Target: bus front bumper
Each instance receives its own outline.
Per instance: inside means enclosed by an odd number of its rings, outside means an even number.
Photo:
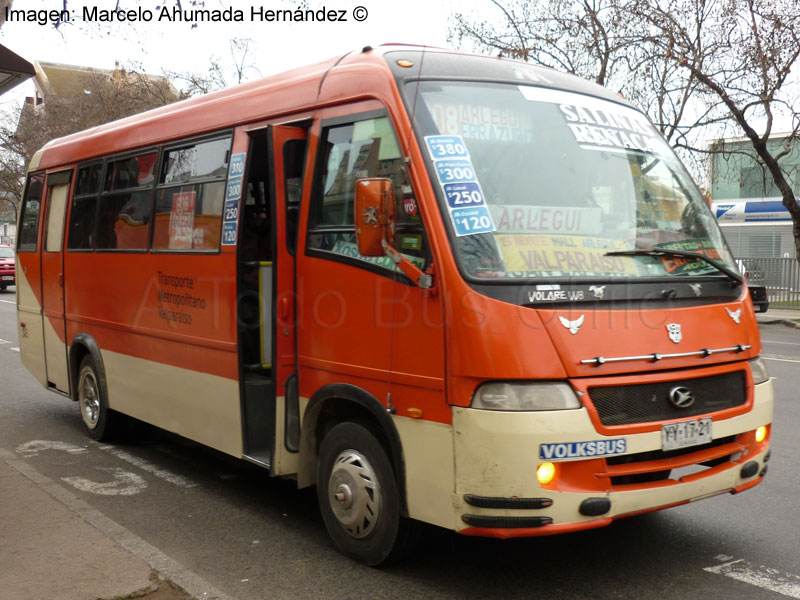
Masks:
[[[606,526],[616,519],[676,506],[725,493],[738,493],[756,485],[763,480],[767,470],[773,403],[772,382],[756,385],[752,410],[742,415],[713,422],[712,443],[683,449],[678,453],[661,453],[661,430],[627,435],[623,432],[610,437],[598,434],[585,410],[537,412],[507,412],[452,408],[455,445],[455,528],[461,534],[504,538],[548,535]],[[537,470],[543,462],[553,462],[556,473],[552,482],[541,484],[537,478]],[[766,425],[767,437],[761,441],[756,440],[756,429]],[[554,457],[553,447],[565,448],[559,459]],[[616,453],[622,445],[624,439],[624,453]]]

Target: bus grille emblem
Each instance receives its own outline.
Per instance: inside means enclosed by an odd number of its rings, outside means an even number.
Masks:
[[[695,399],[690,389],[685,387],[675,386],[669,392],[669,400],[676,408],[688,408],[693,404]]]
[[[681,342],[682,338],[681,325],[676,323],[666,325],[670,340],[676,343]]]

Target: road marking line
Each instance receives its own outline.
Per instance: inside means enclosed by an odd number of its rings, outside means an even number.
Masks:
[[[780,358],[774,357],[762,356],[763,360],[768,360],[784,362],[800,363],[800,359],[794,359]]]
[[[66,452],[70,454],[84,454],[90,452],[86,448],[60,441],[38,440],[33,440],[16,446],[16,452],[27,458],[35,456],[40,452],[48,450],[53,450]]]
[[[153,464],[145,460],[135,456],[127,452],[108,445],[99,445],[99,449],[109,452],[116,457],[160,478],[179,487],[190,488],[198,486],[198,484],[188,479],[164,469],[160,468]]]
[[[776,344],[793,345],[800,346],[800,343],[790,342],[775,341],[769,340],[762,340],[763,343],[772,343]]]
[[[10,304],[14,304],[15,306],[16,302],[15,301],[1,300],[0,301],[1,302]]]
[[[12,342],[7,340],[2,339],[0,339],[0,344],[9,344]]]
[[[117,467],[100,467],[99,469],[103,471],[110,472],[115,479],[110,482],[97,482],[81,477],[61,477],[62,481],[66,482],[81,491],[100,495],[111,496],[130,496],[135,495],[145,490],[148,486],[145,480],[139,475],[121,469]]]
[[[142,559],[153,569],[179,586],[193,598],[207,600],[236,600],[214,587],[186,567],[94,508],[67,489],[37,471],[26,462],[7,450],[0,448],[0,459],[37,485],[46,493],[63,504],[76,515],[118,543],[127,550]]]
[[[777,570],[763,566],[755,566],[740,559],[717,566],[704,568],[705,571],[725,576],[757,587],[775,592],[791,598],[800,599],[800,576],[781,572]]]
[[[13,351],[20,352],[20,348],[18,347],[11,347],[10,350]]]

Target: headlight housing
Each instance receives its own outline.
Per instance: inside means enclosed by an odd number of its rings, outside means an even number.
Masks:
[[[536,411],[578,409],[582,406],[575,393],[568,384],[559,382],[529,383],[490,382],[480,385],[472,397],[471,408],[502,411]]]
[[[764,383],[770,379],[765,362],[759,357],[756,358],[749,361],[749,362],[754,384]]]

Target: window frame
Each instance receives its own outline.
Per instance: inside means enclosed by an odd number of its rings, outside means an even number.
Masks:
[[[311,247],[311,235],[347,233],[355,233],[355,224],[349,226],[335,225],[316,225],[322,205],[324,177],[327,164],[325,153],[326,131],[332,127],[351,124],[361,121],[386,117],[402,154],[403,149],[394,122],[386,108],[380,108],[327,118],[320,120],[318,138],[314,164],[307,221],[305,231],[305,256],[320,258],[357,267],[390,279],[396,279],[405,284],[414,287],[417,285],[396,268],[390,269],[371,262],[322,249]],[[433,262],[433,254],[425,221],[420,210],[420,223],[425,244],[425,271]],[[412,189],[415,198],[420,198],[409,177],[408,184]],[[408,164],[403,165],[408,176]]]
[[[15,249],[17,254],[21,252],[26,253],[35,253],[39,251],[40,245],[39,241],[42,219],[42,205],[44,201],[46,192],[46,171],[42,170],[29,173],[27,175],[24,194],[19,216],[19,224],[16,239]],[[42,181],[41,194],[38,200],[39,204],[39,209],[36,223],[36,233],[33,249],[22,247],[22,237],[20,234],[24,225],[24,219],[30,198],[31,180],[38,176],[42,176]]]
[[[42,248],[43,252],[50,254],[63,252],[65,246],[68,222],[68,217],[71,207],[71,202],[73,183],[73,177],[76,172],[75,166],[70,168],[58,171],[48,172],[45,183],[43,197],[46,196],[47,202]],[[52,191],[55,186],[67,185],[66,196],[64,199],[65,206],[61,215],[61,225],[58,237],[52,240],[58,243],[58,247],[51,250],[48,246],[51,241],[51,212],[53,204],[52,199]]]
[[[230,161],[233,154],[233,143],[236,131],[230,129],[210,133],[183,139],[161,145],[157,165],[157,171],[155,179],[155,188],[151,213],[150,237],[148,246],[149,252],[157,254],[199,254],[203,255],[220,254],[222,250],[222,225],[225,207],[225,198],[230,168]],[[202,249],[182,249],[154,248],[153,244],[155,236],[156,206],[159,192],[166,189],[186,186],[201,185],[222,182],[224,186],[223,191],[223,203],[219,218],[220,241],[216,248]],[[163,163],[168,152],[190,145],[208,142],[227,138],[231,142],[227,151],[227,167],[223,177],[208,177],[183,183],[161,183],[161,172],[163,168]]]
[[[152,226],[155,197],[155,182],[157,181],[156,172],[161,160],[161,145],[156,145],[107,156],[103,157],[103,166],[101,174],[100,189],[97,196],[97,203],[95,207],[94,239],[93,252],[123,254],[127,253],[140,254],[147,253],[152,235]],[[152,194],[150,202],[150,221],[148,225],[148,236],[145,248],[130,249],[126,248],[98,248],[97,245],[101,210],[103,199],[122,194],[143,191],[150,189]],[[105,190],[109,164],[127,159],[145,155],[156,152],[153,183],[148,186],[139,186],[109,191]],[[79,168],[89,164],[90,163],[82,163]],[[88,250],[78,250],[84,252]]]
[[[230,140],[230,146],[228,150],[228,167],[233,151],[234,129],[228,128],[223,130],[202,134],[149,146],[93,158],[79,163],[74,168],[74,181],[69,198],[69,206],[66,225],[66,243],[63,248],[68,252],[81,253],[111,253],[122,254],[126,253],[141,254],[148,253],[165,254],[220,254],[222,250],[221,237],[218,246],[213,249],[154,249],[152,246],[154,238],[157,194],[162,189],[184,185],[204,185],[208,183],[222,182],[226,190],[229,173],[229,167],[223,177],[198,179],[188,183],[160,184],[160,176],[165,155],[169,151],[189,145],[226,138]],[[146,247],[142,249],[97,248],[97,235],[101,206],[104,198],[125,193],[146,191],[151,190],[149,221]],[[122,160],[148,154],[156,151],[153,182],[148,185],[109,191],[105,190],[109,164]],[[75,199],[82,199],[95,197],[92,248],[69,248],[69,229],[73,219],[72,210]],[[78,173],[81,169],[98,165],[101,165],[99,188],[95,193],[77,195]],[[224,191],[223,193],[223,206],[220,215],[220,237],[222,230],[222,220],[224,216]],[[43,197],[45,192],[46,182],[43,186]]]
[[[66,241],[65,248],[66,252],[87,253],[96,252],[95,247],[97,220],[100,194],[101,195],[106,172],[106,160],[102,158],[98,159],[94,159],[78,164],[75,169],[75,180],[70,198],[66,227]],[[92,230],[92,248],[70,248],[70,233],[73,222],[73,211],[76,199],[84,199],[87,198],[94,198],[95,200],[93,225]],[[98,184],[98,188],[94,193],[78,194],[77,191],[80,171],[85,168],[90,168],[99,165],[101,166]]]

